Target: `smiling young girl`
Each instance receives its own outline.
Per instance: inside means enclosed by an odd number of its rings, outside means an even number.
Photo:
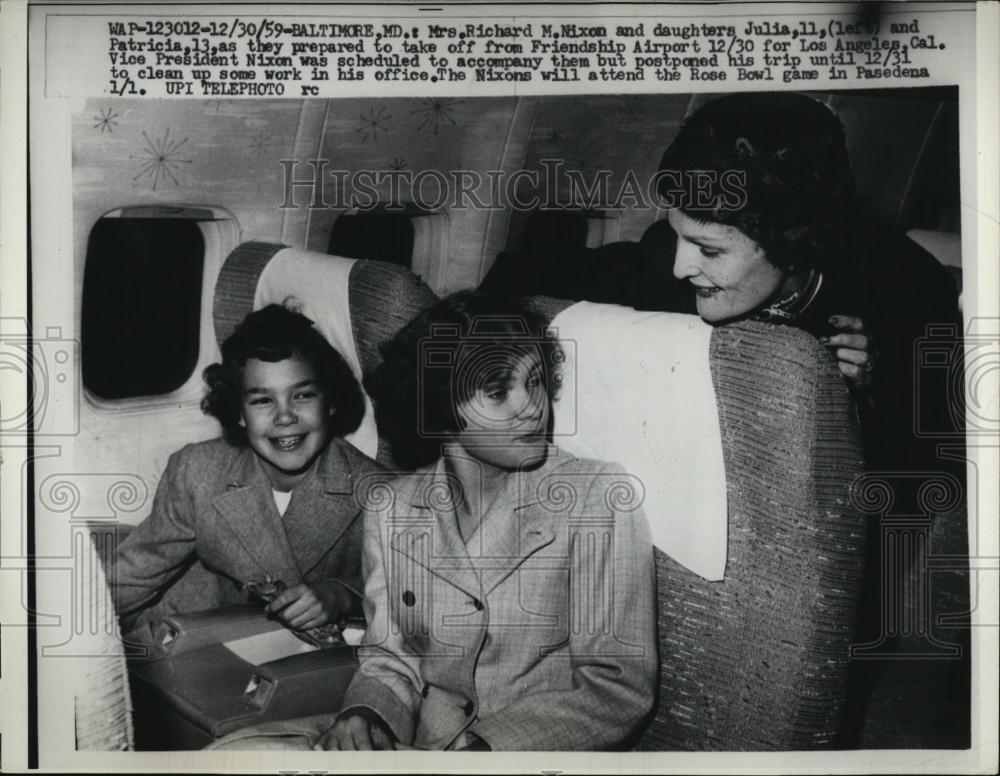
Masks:
[[[111,577],[117,610],[125,629],[141,640],[158,639],[158,624],[164,615],[210,609],[247,601],[246,584],[280,581],[285,589],[268,604],[268,611],[292,629],[308,631],[360,610],[362,525],[359,493],[367,478],[382,469],[340,438],[358,427],[365,409],[360,388],[347,364],[305,317],[275,304],[250,314],[222,346],[222,363],[207,367],[204,377],[209,389],[202,408],[220,421],[224,437],[188,446],[171,456],[148,517],[120,545]]]
[[[652,706],[656,674],[652,550],[637,483],[616,466],[562,454],[548,443],[551,403],[557,386],[559,350],[540,320],[522,307],[466,291],[446,299],[416,318],[384,348],[384,363],[369,380],[382,432],[390,439],[396,458],[422,468],[393,482],[366,512],[364,564],[366,630],[359,666],[335,725],[318,739],[317,748],[362,749],[403,748],[501,750],[607,748],[626,738]]]

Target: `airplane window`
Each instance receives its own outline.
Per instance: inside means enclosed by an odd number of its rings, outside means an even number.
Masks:
[[[411,215],[407,213],[360,212],[343,214],[335,221],[331,232],[327,253],[349,258],[370,259],[397,264],[408,269],[412,266],[415,232]]]
[[[205,239],[196,221],[182,218],[103,218],[94,225],[88,244],[84,280],[81,331],[83,385],[94,395],[103,399],[120,399],[169,393],[181,387],[192,374],[199,357]]]

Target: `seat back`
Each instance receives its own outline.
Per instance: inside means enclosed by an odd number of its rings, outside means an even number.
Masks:
[[[710,364],[721,426],[729,512],[728,557],[725,580],[710,583],[656,550],[660,674],[655,712],[633,745],[640,750],[805,750],[832,746],[840,727],[863,568],[864,516],[852,505],[851,490],[863,470],[855,411],[834,361],[812,336],[796,329],[753,322],[739,322],[712,330]],[[571,303],[537,296],[532,305],[550,319]],[[620,395],[606,398],[607,407],[624,401]]]
[[[332,298],[328,307],[304,310],[324,332],[332,328],[349,334],[350,342],[338,348],[358,376],[365,374],[381,362],[379,348],[419,312],[434,303],[438,297],[419,278],[399,266],[371,260],[358,260],[297,250],[295,258],[333,276],[333,282],[326,285],[336,291],[339,278],[347,276],[348,310],[343,311]],[[220,344],[231,334],[248,313],[271,302],[283,302],[285,295],[307,297],[323,279],[301,274],[281,284],[281,292],[269,291],[275,298],[260,294],[261,279],[269,265],[286,250],[287,246],[275,243],[247,242],[239,246],[227,257],[216,284],[214,304],[215,335]],[[379,437],[376,459],[391,469],[394,465],[388,445]]]
[[[107,533],[107,525],[89,524],[87,531],[88,540],[76,545],[78,563],[74,605],[79,606],[78,615],[87,626],[74,633],[71,650],[54,661],[73,704],[75,747],[77,751],[115,751],[132,750],[134,745],[132,706],[125,654],[106,575],[108,550],[114,549]]]

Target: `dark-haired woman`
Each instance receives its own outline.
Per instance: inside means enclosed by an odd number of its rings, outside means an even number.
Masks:
[[[111,577],[117,610],[125,629],[141,640],[157,637],[157,624],[166,615],[210,609],[249,600],[243,586],[253,583],[280,583],[284,590],[268,604],[268,611],[290,628],[306,631],[360,611],[362,526],[359,490],[382,468],[340,438],[356,429],[365,410],[361,390],[348,365],[304,316],[274,305],[250,314],[222,346],[223,361],[205,370],[208,392],[202,407],[221,422],[224,437],[187,446],[170,457],[150,514],[119,547]]]
[[[925,485],[940,476],[964,483],[961,321],[956,285],[942,265],[900,233],[866,218],[857,204],[843,125],[829,107],[805,95],[771,93],[732,95],[708,102],[689,118],[661,160],[659,190],[669,207],[668,218],[677,238],[673,274],[691,285],[700,317],[712,323],[748,318],[796,326],[815,335],[832,350],[858,404],[866,463],[890,483],[895,514],[912,516],[934,510],[933,501],[925,498]],[[967,582],[960,577],[930,581],[918,555],[905,548],[922,546],[920,533],[884,540],[881,531],[893,528],[893,517],[869,521],[866,576],[857,635],[859,644],[883,644],[887,654],[914,648],[891,641],[892,634],[934,631],[937,617],[968,611]],[[891,732],[902,705],[923,716],[926,730],[968,730],[968,648],[962,661],[921,665],[890,661],[859,661],[854,664],[842,746],[859,746],[862,720],[892,711]],[[934,515],[933,553],[960,559],[968,552],[964,513]],[[921,339],[930,336],[932,326],[949,334],[942,345],[951,353],[949,382],[932,380],[941,370],[926,370],[921,359]],[[958,747],[965,733],[935,739]],[[905,595],[909,608],[896,610],[893,595]],[[879,683],[885,683],[880,700],[870,700]],[[942,456],[937,447],[946,438],[951,450]],[[920,435],[922,426],[935,429],[934,437]],[[969,631],[957,627],[956,638],[965,639]],[[884,702],[889,691],[899,706]]]
[[[539,318],[520,306],[466,291],[441,301],[405,327],[384,350],[385,361],[369,382],[382,432],[389,437],[395,454],[421,469],[394,481],[380,506],[371,498],[365,525],[365,611],[368,627],[359,655],[360,664],[335,725],[316,742],[317,748],[362,749],[570,750],[607,748],[625,739],[652,707],[657,666],[651,540],[641,505],[641,486],[617,466],[563,455],[547,443],[551,401],[557,385],[558,349]]]
[[[918,413],[946,415],[950,412],[946,396],[923,393],[918,404],[916,352],[929,324],[960,323],[957,289],[948,272],[923,250],[899,234],[864,217],[857,205],[844,127],[830,107],[808,96],[784,93],[731,95],[709,102],[690,116],[662,158],[657,188],[677,237],[673,275],[693,287],[698,314],[711,324],[749,318],[792,325],[812,333],[831,349],[861,408],[866,457],[873,468],[897,470],[928,465],[933,459],[933,447],[914,437]]]

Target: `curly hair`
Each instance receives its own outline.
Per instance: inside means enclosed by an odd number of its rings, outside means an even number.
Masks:
[[[342,436],[357,430],[366,409],[361,388],[345,360],[313,326],[309,318],[274,303],[249,314],[234,332],[222,343],[222,362],[210,365],[204,370],[203,377],[208,389],[201,405],[204,412],[215,417],[221,423],[226,440],[237,446],[245,446],[247,442],[245,430],[240,424],[242,413],[243,370],[249,359],[273,362],[297,358],[309,363],[315,371],[321,390],[334,411],[330,417],[328,430],[331,436]]]
[[[764,248],[767,260],[781,269],[829,266],[843,249],[848,220],[854,204],[854,183],[843,124],[830,108],[809,96],[787,93],[735,94],[709,102],[690,116],[661,159],[657,190],[664,203],[699,221],[733,225]]]
[[[447,297],[419,314],[380,349],[384,361],[365,377],[365,386],[373,399],[379,430],[389,441],[396,462],[409,469],[433,463],[441,457],[441,444],[464,427],[456,409],[497,378],[498,371],[508,370],[525,355],[538,354],[549,401],[556,398],[561,377],[559,368],[563,355],[556,339],[547,330],[547,321],[521,302],[489,295],[476,291],[462,291]]]

